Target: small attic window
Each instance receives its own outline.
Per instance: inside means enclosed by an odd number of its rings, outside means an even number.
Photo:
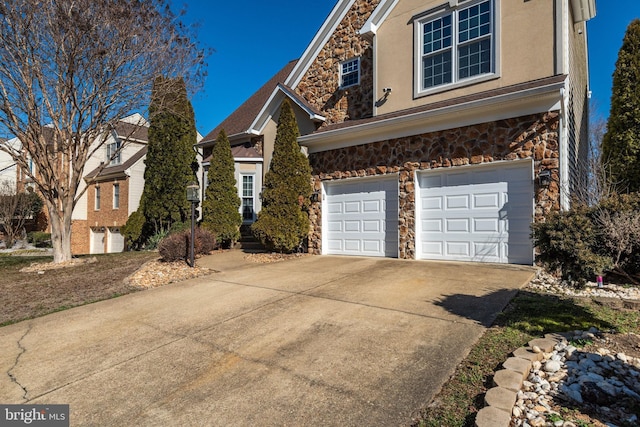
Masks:
[[[360,82],[360,58],[356,57],[340,63],[340,88],[344,89],[348,87],[358,85]]]

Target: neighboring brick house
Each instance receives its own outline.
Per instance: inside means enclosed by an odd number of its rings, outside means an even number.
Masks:
[[[251,109],[252,117],[244,119],[237,141],[262,148],[263,171],[267,167],[280,105],[285,96],[294,102],[301,134],[299,142],[307,150],[312,167],[317,200],[310,210],[309,252],[323,254],[381,256],[405,258],[533,264],[534,252],[529,234],[531,221],[541,221],[550,211],[568,207],[572,198],[585,184],[587,175],[588,77],[586,24],[595,14],[595,0],[504,1],[500,0],[342,0],[337,3],[301,58],[260,90],[268,93],[262,105]],[[232,127],[235,113],[219,126]]]
[[[136,113],[122,119],[108,130],[108,135],[102,135],[97,140],[104,139],[104,143],[86,162],[84,172],[88,171],[81,182],[78,193],[83,192],[76,205],[72,215],[72,227],[71,250],[74,255],[92,253],[122,252],[124,248],[124,240],[120,232],[120,227],[125,224],[130,214],[138,208],[144,184],[144,160],[147,150],[147,135],[149,124],[141,115]],[[27,187],[35,188],[31,178],[22,170],[18,168],[16,172],[17,176],[17,190],[22,191]],[[39,222],[43,229],[49,229],[47,212],[44,208],[43,217]],[[38,177],[38,171],[30,161],[31,174]],[[45,126],[43,135],[47,138],[47,127]]]
[[[138,209],[144,186],[144,174],[148,140],[148,124],[140,115],[134,115],[119,122],[113,129],[109,138],[95,157],[88,162],[84,170],[91,170],[84,178],[87,190],[80,200],[73,214],[72,231],[72,253],[92,253],[93,254],[121,252],[125,249],[125,241],[120,229],[126,222],[130,214]],[[114,155],[121,146],[121,151]]]

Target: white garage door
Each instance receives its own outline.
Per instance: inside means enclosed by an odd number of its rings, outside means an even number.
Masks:
[[[432,259],[527,264],[533,264],[533,247],[529,236],[533,213],[533,190],[532,165],[530,161],[522,162],[507,162],[489,165],[463,167],[445,170],[424,171],[418,175],[419,195],[416,205],[417,213],[418,258]]]
[[[110,253],[119,253],[124,251],[124,236],[120,232],[120,228],[109,228],[109,232],[108,251]]]
[[[91,229],[91,243],[90,254],[100,254],[104,253],[104,244],[105,232],[98,229]]]
[[[326,199],[322,210],[326,212],[323,230],[328,230],[324,235],[323,245],[325,254],[374,256],[387,257],[397,257],[398,251],[398,183],[397,176],[385,179],[353,179],[342,182],[327,183],[325,187]]]

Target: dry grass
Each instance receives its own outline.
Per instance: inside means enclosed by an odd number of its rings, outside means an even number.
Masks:
[[[2,326],[49,313],[133,292],[141,289],[124,283],[124,279],[136,271],[146,262],[158,258],[158,254],[150,252],[129,252],[125,253],[96,256],[96,263],[86,263],[59,269],[29,272],[19,272],[23,268],[35,263],[51,262],[51,257],[34,257],[0,256],[0,295],[2,295],[2,304],[0,308],[0,326]]]

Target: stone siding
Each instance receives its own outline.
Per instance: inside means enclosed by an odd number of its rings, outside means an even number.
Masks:
[[[337,123],[373,116],[373,51],[371,42],[357,33],[378,4],[380,0],[357,0],[332,35],[295,89],[298,94],[303,97],[326,117],[326,124]],[[360,57],[360,84],[344,89],[340,89],[340,62],[350,59],[356,57]]]
[[[313,170],[315,190],[320,190],[323,181],[398,173],[399,185],[399,257],[405,259],[415,259],[415,172],[419,170],[475,164],[504,160],[534,159],[534,177],[542,170],[550,170],[552,182],[548,187],[540,187],[535,179],[535,207],[534,220],[540,222],[549,211],[560,209],[558,162],[559,112],[553,112],[504,120],[361,145],[311,154],[309,158]],[[313,204],[310,211],[311,227],[309,242],[309,252],[321,254],[321,202]]]

